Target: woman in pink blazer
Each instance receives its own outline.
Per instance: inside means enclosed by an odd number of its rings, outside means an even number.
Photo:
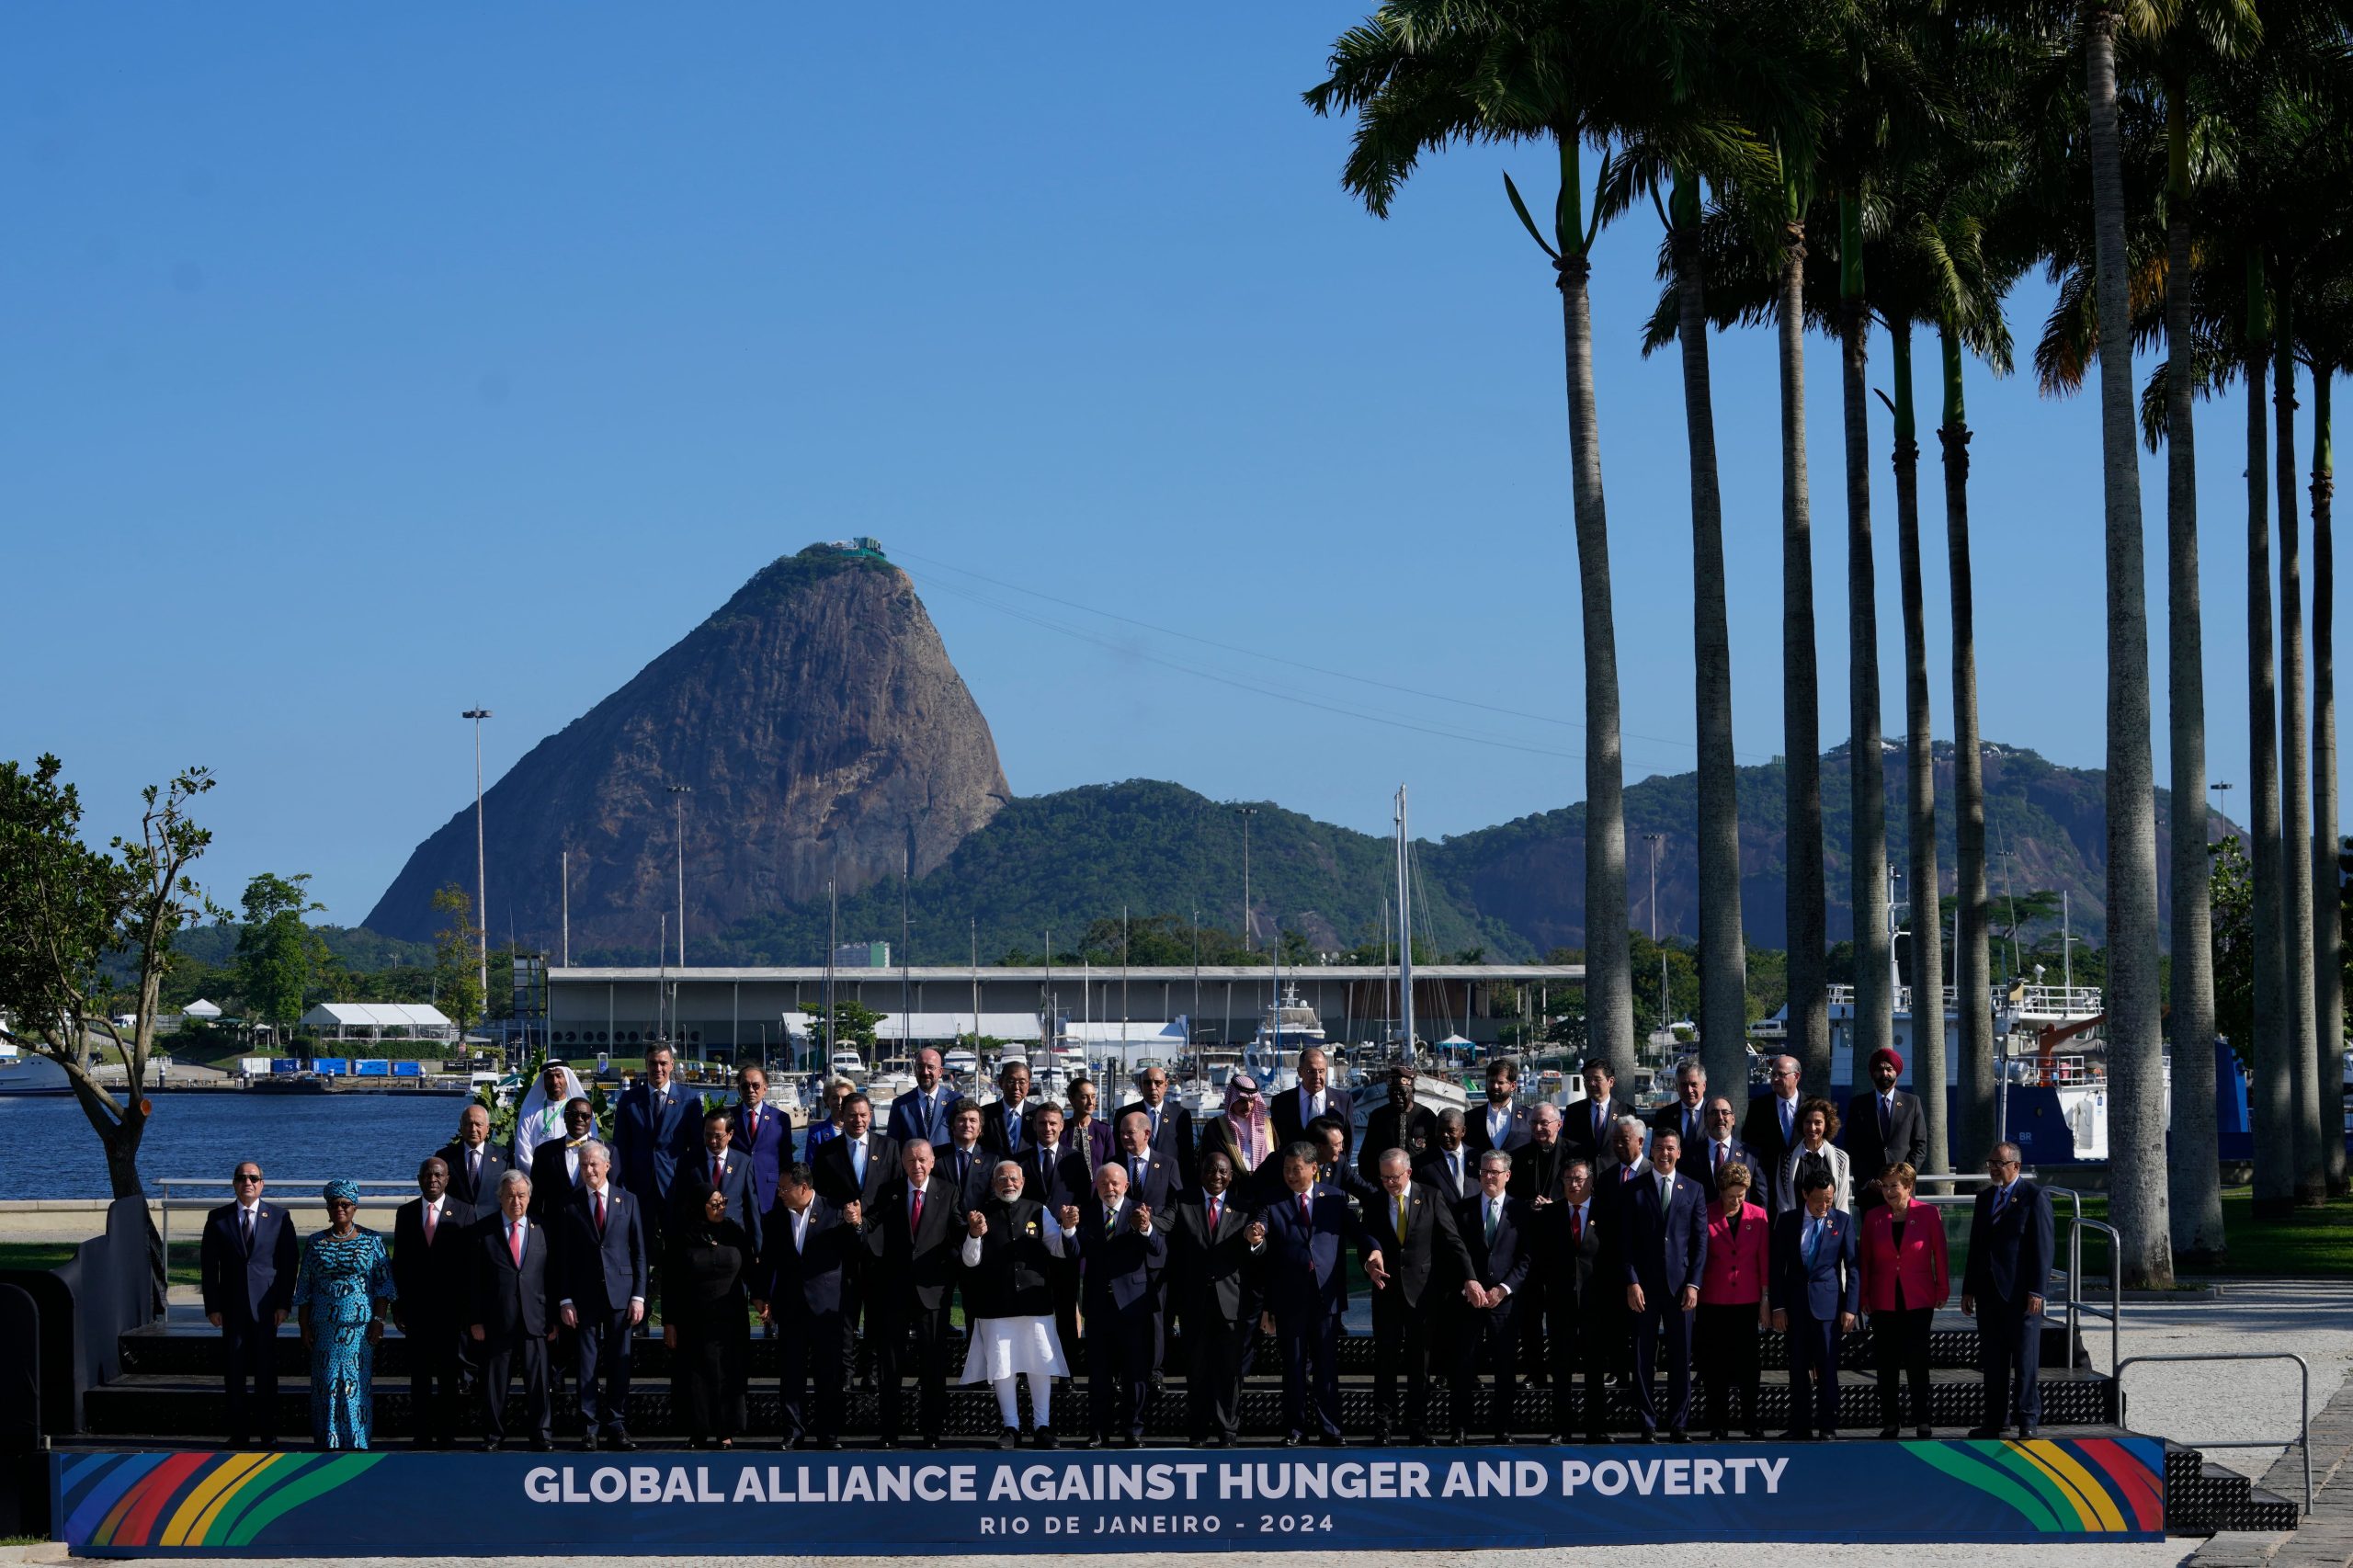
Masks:
[[[1752,1176],[1745,1162],[1728,1161],[1720,1176],[1717,1199],[1709,1211],[1707,1256],[1694,1331],[1695,1359],[1705,1386],[1707,1414],[1713,1441],[1728,1440],[1727,1408],[1736,1389],[1743,1429],[1752,1439],[1764,1436],[1757,1418],[1759,1331],[1770,1325],[1766,1302],[1769,1221],[1764,1209],[1746,1200]]]
[[[1884,1200],[1864,1215],[1860,1245],[1860,1299],[1870,1322],[1882,1416],[1881,1439],[1895,1439],[1900,1428],[1900,1377],[1908,1372],[1916,1437],[1930,1437],[1929,1344],[1933,1311],[1948,1300],[1949,1287],[1946,1237],[1939,1210],[1915,1200],[1916,1173],[1909,1164],[1898,1162],[1879,1178]]]

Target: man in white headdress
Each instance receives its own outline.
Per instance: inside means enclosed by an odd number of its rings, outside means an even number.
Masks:
[[[1019,1437],[1015,1377],[1027,1378],[1037,1448],[1056,1448],[1050,1415],[1051,1378],[1071,1373],[1056,1328],[1054,1293],[1046,1259],[1063,1256],[1063,1233],[1051,1211],[1023,1195],[1024,1176],[1021,1165],[1007,1159],[995,1167],[989,1198],[966,1216],[966,1238],[962,1245],[970,1347],[961,1382],[990,1381],[997,1395],[1002,1425],[1000,1448],[1011,1449]]]
[[[509,1162],[512,1168],[529,1171],[537,1148],[542,1142],[569,1137],[563,1114],[569,1100],[587,1097],[587,1089],[572,1069],[562,1062],[550,1059],[526,1096],[518,1110]]]

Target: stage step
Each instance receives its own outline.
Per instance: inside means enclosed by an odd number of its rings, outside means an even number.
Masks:
[[[2208,1535],[2222,1531],[2279,1531],[2294,1529],[2299,1524],[2299,1504],[2255,1486],[2249,1479],[2231,1470],[2206,1462],[2200,1451],[2169,1442],[2165,1444],[2166,1528],[2172,1534]]]
[[[226,1430],[223,1394],[217,1378],[141,1371],[90,1391],[85,1399],[86,1432],[97,1438],[215,1439]],[[2040,1379],[2044,1425],[2053,1430],[2117,1420],[2112,1381],[2085,1371],[2050,1371]],[[1956,1437],[1983,1417],[1983,1387],[1974,1373],[1944,1368],[1932,1374],[1932,1416],[1940,1436]],[[683,1436],[674,1418],[666,1377],[639,1378],[631,1392],[628,1423],[632,1433],[650,1439]],[[989,1389],[950,1385],[946,1432],[957,1437],[995,1437],[999,1418]],[[1281,1436],[1281,1388],[1269,1378],[1254,1378],[1242,1392],[1244,1433],[1259,1438]],[[1841,1378],[1841,1429],[1854,1435],[1876,1434],[1881,1418],[1877,1387],[1868,1372]],[[405,1377],[379,1375],[373,1387],[376,1431],[387,1439],[404,1439],[410,1431],[410,1393]],[[1155,1437],[1182,1439],[1190,1429],[1182,1380],[1169,1379],[1147,1413],[1147,1428]],[[1521,1437],[1539,1436],[1552,1429],[1552,1389],[1523,1385],[1516,1391],[1510,1429]],[[1341,1382],[1343,1428],[1368,1437],[1373,1429],[1374,1403],[1370,1380],[1351,1375]],[[299,1442],[309,1433],[308,1393],[301,1378],[290,1378],[279,1393],[278,1434]],[[774,1378],[758,1376],[752,1382],[748,1402],[750,1435],[774,1434],[781,1428]],[[1761,1425],[1773,1435],[1787,1428],[1790,1390],[1786,1377],[1767,1377],[1761,1390]],[[1056,1429],[1075,1434],[1091,1428],[1084,1381],[1057,1393]],[[877,1396],[870,1389],[851,1391],[844,1437],[870,1437],[877,1430]],[[1610,1389],[1609,1428],[1623,1435],[1636,1426],[1630,1391]],[[1429,1425],[1436,1434],[1450,1429],[1451,1392],[1443,1379],[1434,1381]],[[1487,1391],[1483,1386],[1469,1407],[1468,1427],[1476,1438],[1493,1435]],[[555,1399],[557,1432],[577,1434],[576,1403],[569,1390]],[[508,1401],[508,1430],[519,1431],[522,1414],[518,1392]],[[915,1419],[913,1388],[902,1404],[910,1424]],[[461,1428],[479,1430],[468,1401]],[[1704,1430],[1704,1405],[1693,1416],[1694,1431]]]

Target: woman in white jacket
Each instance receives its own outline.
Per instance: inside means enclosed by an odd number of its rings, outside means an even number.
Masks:
[[[1793,1119],[1799,1141],[1785,1153],[1774,1176],[1775,1213],[1801,1207],[1802,1176],[1808,1168],[1819,1168],[1829,1174],[1833,1186],[1833,1208],[1853,1213],[1849,1159],[1846,1152],[1831,1142],[1838,1129],[1838,1118],[1833,1104],[1826,1098],[1810,1096],[1800,1105]]]

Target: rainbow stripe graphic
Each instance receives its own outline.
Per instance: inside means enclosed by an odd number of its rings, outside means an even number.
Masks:
[[[289,1511],[356,1480],[387,1456],[365,1452],[333,1454],[177,1452],[121,1454],[80,1471],[61,1500],[62,1539],[99,1548],[236,1549],[253,1545],[270,1523]]]
[[[1941,1472],[2009,1506],[2038,1532],[2059,1534],[2163,1532],[2165,1517],[2162,1478],[2141,1455],[2114,1438],[2063,1440],[2036,1439],[2013,1441],[1937,1441],[1904,1443],[1907,1451]]]

